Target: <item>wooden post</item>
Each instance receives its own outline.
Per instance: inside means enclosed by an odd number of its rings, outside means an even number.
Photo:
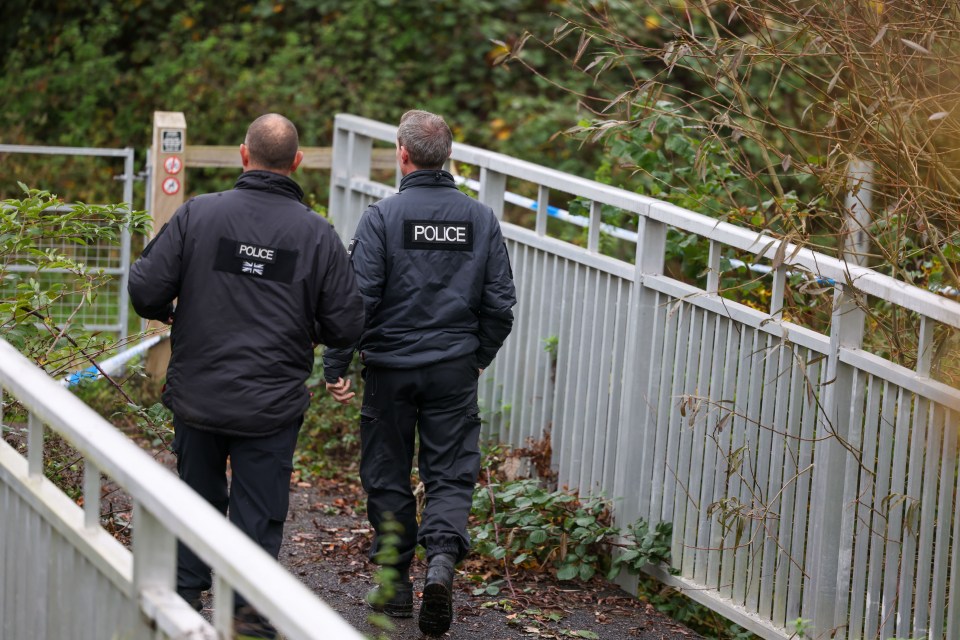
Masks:
[[[154,235],[167,223],[184,200],[185,180],[186,122],[183,112],[168,112],[158,111],[154,113],[152,144],[149,162],[152,174],[150,200]],[[153,378],[161,378],[165,376],[170,356],[170,342],[164,339],[149,351],[146,363],[146,371]],[[157,321],[151,321],[148,325],[152,328],[162,326]]]

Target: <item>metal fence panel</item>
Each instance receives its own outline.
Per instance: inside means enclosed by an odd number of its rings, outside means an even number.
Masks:
[[[99,271],[112,278],[98,289],[95,304],[84,305],[78,314],[73,313],[81,301],[78,296],[66,296],[52,304],[52,316],[60,327],[68,320],[81,326],[87,331],[113,333],[119,341],[128,335],[129,306],[127,288],[131,251],[131,236],[129,230],[122,229],[118,243],[104,242],[87,245],[78,245],[74,243],[46,243],[36,248],[43,250],[54,250],[84,264],[92,271]],[[133,148],[117,149],[0,144],[0,153],[10,153],[118,158],[124,161],[123,173],[116,177],[123,182],[122,201],[129,207],[133,206],[135,176],[134,171],[135,152]],[[24,256],[21,261],[10,265],[9,271],[24,276],[33,275],[42,281],[68,281],[76,277],[63,269],[48,269],[37,275],[35,269]],[[16,280],[2,283],[4,287],[15,286]],[[69,206],[52,208],[51,212],[60,212]]]
[[[612,496],[617,524],[665,519],[674,522],[673,563],[679,576],[651,566],[651,573],[765,638],[783,640],[792,635],[787,625],[800,617],[811,621],[817,634],[888,640],[896,635],[954,639],[960,629],[960,551],[960,507],[956,498],[959,391],[929,377],[930,323],[960,329],[960,305],[863,268],[648,198],[494,153],[456,144],[452,160],[474,166],[480,173],[479,197],[502,216],[517,198],[506,192],[507,178],[540,198],[532,230],[505,221],[502,226],[513,259],[519,298],[516,329],[480,383],[488,435],[517,447],[550,433],[558,482],[584,494]],[[718,271],[723,251],[783,262],[774,271],[770,314],[720,297],[718,272],[708,274],[706,291],[664,275],[663,260],[667,227],[699,236],[710,243],[710,266]],[[342,169],[336,169],[330,212],[347,238],[361,212],[356,206],[393,190],[369,181],[369,166],[347,160],[366,157],[373,141],[393,142],[396,128],[343,114],[336,119],[335,145],[347,145]],[[922,319],[916,370],[910,370],[860,349],[865,321],[853,299],[865,294],[919,314]],[[785,321],[780,313],[790,268],[833,281],[837,295],[830,325],[821,333]],[[589,201],[585,249],[548,236],[546,206],[552,190]],[[600,255],[603,204],[633,215],[637,225],[636,265]],[[622,585],[636,586],[635,578],[621,576]]]

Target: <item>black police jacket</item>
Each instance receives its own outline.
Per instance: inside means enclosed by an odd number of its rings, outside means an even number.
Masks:
[[[362,215],[352,244],[351,257],[366,310],[367,321],[359,346],[363,363],[388,368],[408,369],[474,354],[479,368],[487,368],[511,330],[516,296],[510,264],[498,221],[490,208],[458,191],[452,175],[445,171],[419,170],[402,177],[399,193],[371,205]],[[324,378],[331,383],[343,375],[352,358],[353,349],[326,349],[324,355]]]
[[[181,419],[196,428],[229,435],[270,435],[304,414],[310,398],[304,383],[312,371],[315,345],[345,346],[357,343],[364,320],[363,306],[345,248],[330,224],[300,201],[304,193],[293,179],[264,170],[242,173],[233,190],[194,197],[180,207],[131,267],[128,290],[136,312],[147,319],[167,320],[177,299],[171,338],[172,353],[162,402]]]

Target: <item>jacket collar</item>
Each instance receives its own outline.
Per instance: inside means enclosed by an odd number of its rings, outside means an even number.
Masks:
[[[263,170],[252,170],[243,173],[238,179],[235,185],[235,189],[251,189],[270,192],[301,201],[304,194],[300,186],[292,179],[283,175]]]
[[[399,192],[411,187],[451,187],[455,188],[456,184],[452,175],[448,172],[444,170],[426,169],[421,169],[408,174],[401,179]]]

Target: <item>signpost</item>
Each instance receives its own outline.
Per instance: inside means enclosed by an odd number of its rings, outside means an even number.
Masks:
[[[153,172],[151,203],[151,213],[153,220],[153,234],[157,233],[163,225],[167,223],[184,200],[184,176],[178,176],[183,168],[183,159],[186,147],[186,121],[183,112],[159,112],[154,112],[153,134],[149,165]],[[170,341],[162,341],[150,350],[146,363],[146,371],[151,377],[160,378],[165,376],[170,354]],[[151,320],[149,327],[161,327],[160,323]]]

